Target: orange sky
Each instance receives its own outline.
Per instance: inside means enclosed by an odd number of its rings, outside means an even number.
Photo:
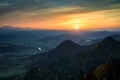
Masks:
[[[79,28],[79,30],[85,30],[102,29],[119,28],[120,28],[120,9],[117,7],[120,7],[118,4],[113,4],[115,5],[110,5],[110,6],[104,9],[95,9],[91,10],[91,9],[78,6],[70,6],[60,7],[62,6],[43,9],[31,10],[17,10],[9,12],[10,13],[3,14],[0,16],[1,20],[0,21],[0,26],[11,26],[25,28],[29,27],[32,28],[46,29],[69,30],[73,30],[76,24]]]

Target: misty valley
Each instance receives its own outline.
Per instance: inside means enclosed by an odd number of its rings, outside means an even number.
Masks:
[[[118,31],[104,31],[106,30],[100,31],[80,31],[76,32],[67,30],[43,30],[25,29],[21,29],[10,27],[1,27],[0,32],[0,80],[119,80],[120,78],[120,32]]]

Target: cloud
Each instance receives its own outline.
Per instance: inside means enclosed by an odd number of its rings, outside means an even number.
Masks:
[[[39,24],[41,21],[47,21],[51,20],[55,18],[68,16],[70,15],[80,15],[88,13],[88,17],[89,17],[89,13],[94,12],[100,12],[104,11],[106,12],[104,16],[111,17],[115,17],[116,21],[117,19],[116,18],[120,18],[119,16],[120,14],[120,0],[0,0],[0,17],[1,21],[0,22],[4,24],[5,23],[14,23],[15,21],[19,23],[17,24],[28,22],[29,24],[29,21],[33,22],[37,22],[38,20]],[[99,15],[101,14],[104,15],[101,12]],[[73,16],[70,16],[70,17],[71,18]],[[93,15],[92,17],[94,17]]]
[[[4,7],[9,6],[12,4],[6,3],[0,3],[0,7]]]
[[[68,10],[68,7],[72,8],[75,7],[76,9],[76,6],[79,11],[75,10],[75,12],[83,12],[85,11],[86,13],[86,9],[88,11],[93,11],[112,8],[114,7],[115,8],[119,8],[119,6],[114,6],[112,5],[117,5],[115,4],[119,5],[120,1],[118,0],[15,0],[17,1],[9,0],[1,0],[3,1],[2,4],[3,2],[5,3],[0,5],[4,6],[2,5],[6,6],[5,5],[7,6],[11,4],[14,4],[12,5],[11,6],[6,8],[4,7],[5,8],[0,8],[0,15],[5,14],[9,14],[10,12],[21,11],[27,11],[25,10],[34,11],[32,10],[37,11],[41,11],[45,12],[46,13],[45,11],[47,11],[47,9],[49,13],[51,11],[48,10],[53,9],[56,8],[54,9],[59,8],[56,11],[55,10],[51,10],[58,13],[58,12],[62,12],[64,11],[60,9],[61,6],[67,14]],[[82,9],[81,11],[81,7],[85,9],[85,10]],[[67,11],[65,11],[65,8],[67,8]],[[72,10],[70,9],[69,9],[70,11]]]

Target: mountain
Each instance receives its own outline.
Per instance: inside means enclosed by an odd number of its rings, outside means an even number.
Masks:
[[[0,27],[1,30],[16,30],[19,29],[14,27],[8,26],[2,26],[4,27]]]
[[[120,53],[120,42],[118,41],[117,41],[110,36],[104,39],[104,40],[93,47],[91,49],[91,53],[93,53],[97,54],[95,53],[106,56],[110,57],[114,58],[112,57],[116,58],[120,56],[120,54],[117,53]],[[116,55],[115,56],[115,54],[116,54]]]
[[[119,58],[120,56],[120,42],[113,39],[114,38],[110,36],[108,37],[107,37],[103,40],[98,43],[88,46],[81,46],[77,44],[72,41],[68,40],[66,40],[62,42],[55,48],[47,52],[41,53],[31,56],[31,60],[29,56],[29,58],[32,62],[32,64],[28,64],[26,67],[28,68],[26,73],[21,75],[22,77],[22,78],[18,76],[18,79],[22,80],[24,77],[24,80],[80,80],[81,72],[85,72],[85,73],[93,68],[95,69],[96,67],[96,71],[99,70],[99,65],[103,64],[107,64],[109,63],[111,59],[116,59],[120,60]],[[5,79],[8,80],[12,78],[10,77],[9,79],[9,77]],[[17,77],[16,76],[14,77],[12,76],[13,79]],[[101,65],[100,68],[101,70]],[[97,68],[98,66],[98,69]]]
[[[120,35],[116,34],[110,36],[113,37],[115,40],[120,41]]]
[[[38,79],[45,80],[57,79],[64,80],[74,80],[76,77],[77,79],[79,74],[80,76],[80,71],[84,71],[85,72],[93,67],[99,66],[101,64],[106,64],[112,59],[110,58],[119,59],[120,55],[120,42],[116,41],[111,37],[109,36],[102,41],[97,44],[89,46],[90,47],[84,47],[80,46],[77,44],[71,41],[67,40],[68,41],[63,41],[59,46],[54,49],[49,51],[46,53],[44,53],[34,56],[34,60],[36,61],[32,66],[34,67],[31,67],[32,69],[26,73],[27,77],[26,75],[25,80],[35,80],[33,79],[40,80]],[[42,76],[39,76],[40,75]]]
[[[80,47],[81,49],[80,45],[77,44],[69,40],[65,40],[67,41],[64,41],[58,45],[59,46],[55,48],[56,51],[66,53],[64,52],[69,52],[72,51],[70,52],[76,51],[80,51]]]
[[[61,42],[65,40],[71,40],[75,42],[76,43],[80,44],[82,46],[94,44],[99,42],[107,36],[111,35],[120,34],[120,31],[76,31],[78,32],[63,30],[44,30],[32,29],[24,28],[20,28],[9,26],[2,26],[4,27],[0,27],[0,42],[15,44],[22,45],[22,46],[37,47],[37,48],[40,47],[44,49],[44,51],[47,51],[52,49],[56,47]]]
[[[66,56],[66,60],[68,55],[69,58],[69,56],[73,56],[79,53],[80,52],[84,51],[82,49],[84,48],[81,48],[81,46],[69,40],[64,40],[66,41],[61,42],[56,48],[51,50],[46,53],[42,53],[34,56],[35,60],[38,59],[36,60],[41,60],[42,59],[46,61],[46,60],[50,59],[51,60],[55,59],[55,61],[58,60],[62,60],[58,58],[62,58]],[[74,55],[73,53],[74,51]]]
[[[29,28],[22,28],[10,26],[3,26],[1,27],[0,28],[1,30],[14,31],[19,30],[17,31],[22,30],[35,30],[32,28],[27,27]]]
[[[120,31],[85,31],[79,32],[55,30],[47,30],[21,29],[7,26],[5,27],[0,28],[0,77],[4,77],[13,75],[13,79],[14,75],[26,73],[23,71],[27,69],[25,68],[31,68],[29,69],[36,67],[35,71],[36,69],[41,69],[47,73],[48,71],[58,73],[61,75],[64,73],[64,77],[74,75],[79,75],[80,70],[85,71],[91,68],[91,67],[100,65],[102,63],[108,63],[108,61],[112,58],[119,58],[120,54],[119,50],[120,50],[119,46],[120,36],[119,37]],[[112,38],[106,38],[106,36],[109,36],[110,34]],[[39,51],[38,48],[42,48],[42,51]],[[30,69],[31,73],[35,73],[31,71]],[[62,71],[61,73],[58,71]],[[52,75],[50,72],[49,75],[50,73],[52,77]]]

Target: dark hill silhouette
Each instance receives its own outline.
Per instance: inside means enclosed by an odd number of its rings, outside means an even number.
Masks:
[[[101,43],[105,43],[108,44],[106,43],[110,44],[112,41],[112,43],[115,42],[113,43],[117,42],[110,36],[108,36],[108,37],[104,39]]]
[[[104,39],[104,40],[97,44],[85,47],[83,47],[73,42],[68,40],[64,41],[58,45],[59,46],[45,53],[41,53],[34,56],[32,56],[32,58],[34,62],[29,68],[30,68],[26,74],[24,79],[27,80],[80,80],[78,79],[81,73],[80,72],[80,71],[87,72],[87,70],[89,70],[94,67],[96,67],[102,64],[108,64],[111,59],[116,59],[120,60],[120,42],[116,41],[111,37],[108,37]]]
[[[39,54],[35,55],[35,57],[46,56],[48,56],[49,58],[50,55],[56,57],[55,55],[63,56],[62,55],[62,54],[67,56],[73,53],[73,51],[75,56],[75,53],[78,53],[82,51],[82,47],[79,45],[69,40],[64,40],[66,41],[61,42],[56,48],[51,50],[46,53]]]
[[[51,51],[48,52],[49,53],[50,52],[52,56],[53,53],[60,55],[58,54],[62,55],[60,54],[66,55],[64,54],[68,55],[72,55],[70,54],[74,55],[78,53],[82,51],[82,47],[79,45],[69,40],[64,40],[66,41],[61,42],[56,48]],[[74,51],[74,54],[73,53]]]
[[[69,40],[66,40],[59,44],[59,46],[57,48],[61,49],[59,48],[63,48],[67,48],[65,49],[70,48],[79,48],[81,46]]]
[[[97,64],[102,62],[106,62],[111,58],[119,58],[120,54],[120,46],[119,42],[116,41],[111,37],[110,36],[104,39],[104,40],[97,44],[92,46],[91,48],[91,45],[89,49],[89,47],[84,47],[80,46],[77,44],[73,42],[68,40],[64,41],[58,45],[59,46],[54,49],[47,52],[48,53],[39,54],[33,57],[35,57],[35,60],[42,61],[40,60],[48,62],[50,61],[53,62],[55,61],[53,60],[57,61],[55,60],[61,61],[62,58],[63,62],[65,61],[63,60],[68,58],[68,60],[72,58],[75,58],[75,60],[83,61],[81,62],[85,64],[83,65],[88,64],[85,62],[88,62],[89,63],[90,61],[90,65],[89,66],[94,63],[94,64],[97,63]],[[83,68],[85,68],[84,66]],[[51,60],[52,58],[52,61]],[[88,69],[88,66],[87,67]]]
[[[117,45],[117,41],[115,40],[113,40],[115,39],[110,36],[109,36],[106,38],[97,45],[102,46],[109,46],[110,47],[114,45]]]
[[[115,40],[112,37],[109,36],[109,37],[105,38],[105,39],[91,48],[91,54],[94,54],[94,53],[100,56],[99,57],[102,56],[106,58],[107,57],[107,58],[118,58],[120,56],[120,42]],[[105,56],[106,56],[106,57]]]

